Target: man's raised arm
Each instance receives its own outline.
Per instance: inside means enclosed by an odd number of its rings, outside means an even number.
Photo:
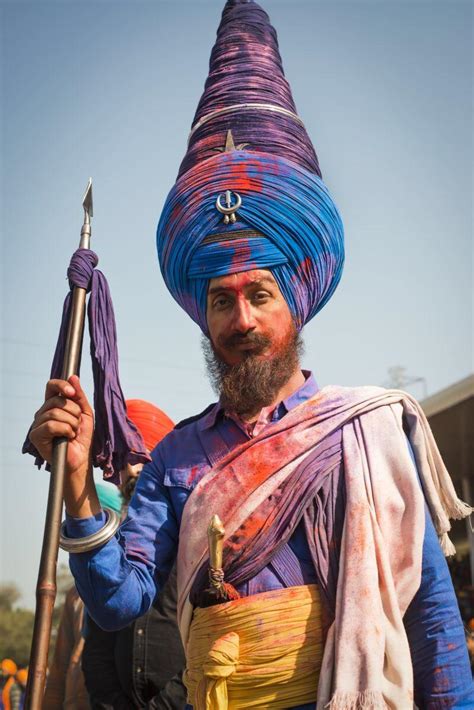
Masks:
[[[119,532],[106,542],[89,551],[70,554],[70,565],[78,591],[91,617],[105,630],[117,630],[148,611],[158,590],[154,571],[159,568],[160,580],[166,579],[176,554],[178,530],[170,527],[170,520],[174,524],[174,516],[169,515],[170,502],[165,489],[160,484],[160,472],[154,461],[146,466],[142,474],[143,482],[152,481],[153,494],[142,496],[143,515],[128,520],[123,532]],[[80,538],[92,535],[103,527],[106,519],[98,499],[92,474],[91,457],[91,446],[93,430],[93,413],[77,377],[73,376],[69,381],[50,380],[46,387],[45,402],[36,414],[30,433],[31,440],[45,460],[51,461],[53,438],[66,437],[69,441],[65,484],[66,532],[69,538]],[[136,538],[140,541],[140,555],[134,552]],[[155,548],[155,541],[162,537],[162,543]],[[127,541],[131,543],[131,549],[127,550]],[[140,479],[137,489],[143,483]]]

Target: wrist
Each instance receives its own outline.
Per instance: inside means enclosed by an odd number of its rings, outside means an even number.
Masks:
[[[64,492],[64,500],[67,514],[72,517],[77,518],[88,518],[96,515],[100,513],[101,509],[96,490],[92,472],[92,465],[86,467],[82,467],[75,472],[66,477]]]

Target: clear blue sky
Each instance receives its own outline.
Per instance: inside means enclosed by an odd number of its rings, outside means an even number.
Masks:
[[[2,2],[3,25],[2,140],[2,203],[1,458],[2,580],[15,580],[22,588],[24,604],[33,605],[48,480],[19,449],[34,412],[40,406],[57,334],[68,261],[78,242],[82,219],[81,200],[89,175],[94,181],[93,245],[111,287],[117,317],[122,381],[126,396],[153,400],[177,420],[203,409],[212,397],[202,365],[198,329],[175,304],[163,286],[156,261],[155,230],[161,208],[185,151],[187,133],[206,77],[208,60],[224,1],[58,0],[54,2]],[[472,56],[472,3],[459,0],[404,1],[262,0],[279,34],[284,65],[300,113],[315,144],[324,175],[345,221],[347,260],[342,282],[331,302],[307,328],[305,364],[314,370],[320,384],[383,384],[389,367],[402,364],[411,375],[425,376],[430,395],[472,372]],[[85,366],[84,380],[90,392],[90,374]]]

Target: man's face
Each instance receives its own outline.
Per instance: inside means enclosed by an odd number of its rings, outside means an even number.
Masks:
[[[130,501],[136,486],[137,481],[143,467],[141,463],[133,465],[127,463],[126,468],[121,471],[121,478],[120,491],[127,506]]]
[[[302,346],[288,307],[271,273],[265,270],[255,270],[213,279],[209,283],[207,307],[207,317],[210,339],[203,337],[203,350],[211,382],[225,409],[249,420],[259,412],[262,407],[271,405],[280,390],[289,380],[298,367]]]
[[[236,365],[248,357],[255,357],[259,359],[271,359],[281,349],[295,329],[290,311],[271,272],[267,270],[254,270],[210,279],[207,298],[207,320],[210,336],[216,355],[229,365]]]

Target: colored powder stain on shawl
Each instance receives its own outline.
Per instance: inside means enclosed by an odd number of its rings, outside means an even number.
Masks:
[[[365,556],[365,549],[367,546],[367,530],[364,521],[365,510],[367,506],[363,503],[355,503],[347,514],[351,518],[352,540],[351,549],[357,553],[347,564],[357,567],[359,563]]]
[[[249,518],[228,540],[226,543],[226,548],[235,552],[245,546],[251,538],[252,538],[258,533],[264,532],[269,526],[269,521],[267,517],[254,515]]]
[[[262,481],[266,480],[268,474],[277,469],[275,468],[281,460],[291,460],[291,446],[289,446],[282,440],[282,436],[261,443],[259,446],[255,446],[248,449],[246,458],[248,463],[246,477],[249,486],[249,490],[253,490],[259,486]]]

